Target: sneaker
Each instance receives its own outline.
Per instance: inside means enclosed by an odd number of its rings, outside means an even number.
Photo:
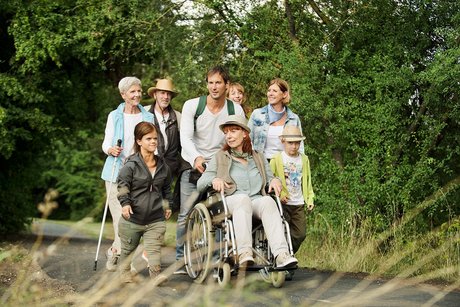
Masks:
[[[295,266],[298,262],[299,261],[295,258],[291,256],[290,256],[288,252],[281,252],[276,258],[276,268],[282,268],[290,266]]]
[[[253,264],[254,263],[254,259],[252,255],[252,252],[242,252],[238,257],[239,261],[239,265],[242,266],[248,266]]]
[[[188,275],[188,272],[186,270],[185,265],[183,257],[182,259],[176,259],[176,261],[175,265],[177,269],[176,270],[173,274],[174,275]]]
[[[120,255],[113,252],[111,247],[107,250],[106,257],[107,257],[106,268],[109,271],[116,271],[117,267],[117,265]]]
[[[172,274],[177,275],[188,275],[187,271],[186,271],[185,267],[183,267],[178,269]]]

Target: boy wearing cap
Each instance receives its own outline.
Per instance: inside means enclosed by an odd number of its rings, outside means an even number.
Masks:
[[[290,231],[293,248],[293,252],[296,253],[306,236],[306,218],[304,208],[305,203],[310,212],[314,206],[313,200],[314,196],[311,179],[310,166],[308,157],[299,151],[300,145],[305,138],[298,126],[285,126],[282,133],[279,137],[285,150],[280,152],[273,157],[269,163],[274,175],[281,179],[282,185],[282,189],[280,199],[283,205],[283,211],[286,219],[290,226]]]

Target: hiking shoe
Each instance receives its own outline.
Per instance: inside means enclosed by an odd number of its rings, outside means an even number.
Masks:
[[[290,255],[288,252],[281,252],[276,258],[276,268],[282,268],[286,267],[295,266],[298,262],[298,260]]]
[[[239,261],[239,265],[242,266],[248,266],[253,264],[254,263],[254,259],[252,255],[252,252],[242,252],[238,257]]]
[[[133,283],[134,281],[133,277],[130,271],[123,271],[121,275],[121,279],[123,283]]]
[[[157,284],[159,285],[167,281],[167,276],[161,273],[161,267],[158,265],[154,265],[151,269],[149,266],[149,275],[151,279],[155,279],[157,280]]]
[[[107,250],[106,257],[107,257],[106,268],[108,271],[112,271],[112,272],[116,271],[118,262],[120,255],[113,252],[111,247]]]

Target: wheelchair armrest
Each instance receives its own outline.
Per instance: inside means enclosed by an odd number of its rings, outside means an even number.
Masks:
[[[206,194],[208,196],[218,193],[212,186],[213,185],[211,185],[207,187],[204,191]]]

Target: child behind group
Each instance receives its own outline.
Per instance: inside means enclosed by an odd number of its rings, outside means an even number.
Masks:
[[[236,83],[230,83],[228,89],[227,93],[227,97],[234,102],[240,104],[242,107],[247,118],[251,112],[251,109],[245,104],[247,99],[247,97],[243,86],[239,83],[234,82]]]
[[[309,211],[313,209],[314,205],[313,201],[314,195],[312,185],[309,161],[308,157],[299,151],[301,141],[305,139],[298,126],[286,126],[279,137],[285,150],[278,153],[270,160],[270,165],[274,175],[281,179],[283,188],[280,195],[280,199],[283,205],[283,213],[290,227],[291,240],[293,245],[293,252],[296,253],[300,247],[306,236],[306,217],[304,207],[305,202]]]
[[[160,276],[161,268],[160,264],[161,248],[166,230],[166,221],[171,215],[172,198],[171,187],[171,172],[164,159],[154,154],[157,147],[158,135],[155,126],[149,122],[140,122],[134,128],[134,154],[129,157],[119,173],[117,181],[118,187],[118,198],[122,208],[122,217],[119,223],[119,235],[121,242],[121,274],[124,282],[133,282],[130,270],[130,260],[134,251],[138,247],[141,237],[143,237],[145,251],[147,252],[150,277],[154,278],[158,276],[164,281],[164,277]],[[170,202],[168,208],[163,208],[163,196]]]

